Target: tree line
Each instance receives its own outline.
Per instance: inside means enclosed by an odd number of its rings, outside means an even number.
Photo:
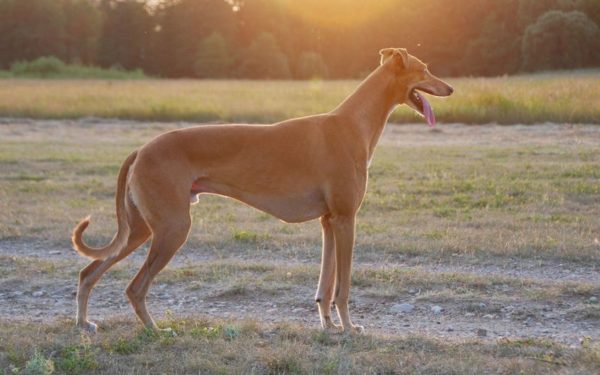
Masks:
[[[293,0],[74,0],[0,0],[0,68],[6,69],[16,62],[32,60],[44,56],[54,56],[68,63],[137,69],[158,77],[172,77],[276,79],[351,78],[362,76],[378,64],[377,50],[391,46],[404,47],[428,63],[439,75],[501,75],[529,71],[600,67],[600,0],[422,0],[418,2],[403,0],[380,0],[373,2],[358,0],[299,1]]]

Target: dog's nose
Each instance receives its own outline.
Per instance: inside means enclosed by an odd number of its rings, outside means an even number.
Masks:
[[[452,86],[448,86],[449,95],[451,95],[454,91],[453,87]]]

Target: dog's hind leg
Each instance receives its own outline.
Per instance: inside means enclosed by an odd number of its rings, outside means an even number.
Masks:
[[[97,331],[97,325],[87,320],[87,316],[88,302],[90,294],[95,285],[106,271],[116,263],[124,258],[145,242],[149,237],[151,233],[147,225],[137,209],[130,203],[127,204],[127,210],[129,230],[129,234],[126,245],[116,255],[103,259],[95,260],[79,272],[79,282],[77,296],[77,326],[86,330],[93,332]]]
[[[173,208],[168,219],[149,223],[152,229],[153,235],[152,244],[145,262],[127,288],[126,293],[138,317],[146,327],[156,330],[159,330],[156,324],[148,312],[146,304],[146,298],[150,285],[157,274],[163,269],[186,240],[191,226],[191,220],[189,212],[189,204],[186,200],[187,207],[182,207],[178,209]]]
[[[328,216],[324,216],[319,220],[321,221],[323,242],[322,246],[322,261],[318,287],[315,299],[318,306],[322,329],[339,329],[341,327],[334,324],[331,319],[331,312],[332,298],[334,289],[336,269],[335,268],[335,245],[334,236]]]

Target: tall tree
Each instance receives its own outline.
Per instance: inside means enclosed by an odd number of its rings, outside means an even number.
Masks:
[[[95,8],[89,0],[61,0],[61,4],[64,12],[64,57],[67,62],[80,62],[86,64],[91,64],[95,62],[101,23],[101,14],[96,7]]]
[[[600,1],[596,0],[579,0],[578,8],[587,14],[589,18],[593,20],[596,24],[600,26]]]
[[[466,73],[484,76],[511,74],[517,72],[520,67],[521,39],[521,32],[519,26],[514,20],[514,9],[518,4],[518,0],[505,0],[501,2],[488,2],[488,14],[485,18],[478,36],[470,41],[467,46],[463,63],[470,68]]]
[[[231,68],[234,62],[228,43],[220,33],[214,32],[200,42],[194,65],[195,76],[202,78],[222,78],[231,76]]]
[[[258,79],[283,79],[291,77],[289,63],[286,55],[281,50],[274,36],[269,33],[262,33],[257,37],[245,51],[242,56],[238,72],[243,77]]]
[[[223,0],[181,0],[168,2],[161,10],[159,23],[160,27],[159,42],[160,46],[158,59],[160,60],[161,69],[166,75],[174,77],[194,75],[194,67],[198,53],[199,42],[214,32],[217,32],[227,40],[231,40],[236,26],[234,20],[232,5]]]
[[[61,3],[50,0],[0,0],[0,66],[5,67],[18,60],[32,60],[38,57],[51,55],[62,56],[63,52],[63,26],[64,18]]]
[[[522,49],[523,57],[523,69],[528,70],[561,69],[579,68],[599,63],[600,45],[600,28],[582,12],[578,11],[567,12],[557,11],[549,11],[538,18],[535,24],[530,25],[526,30],[523,39]]]
[[[154,30],[154,24],[144,2],[136,1],[125,1],[101,0],[100,7],[103,14],[103,23],[98,54],[98,61],[103,67],[120,66],[127,69],[143,68],[149,59],[148,52]]]
[[[557,10],[570,11],[576,9],[580,5],[578,0],[520,0],[518,8],[518,21],[521,29],[525,29],[528,26],[536,22],[539,17],[550,10]]]

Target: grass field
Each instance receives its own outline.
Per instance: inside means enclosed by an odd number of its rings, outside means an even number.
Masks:
[[[359,231],[358,245],[378,250],[375,256],[379,259],[399,253],[429,253],[435,255],[459,253],[550,257],[584,262],[600,260],[596,238],[600,235],[598,198],[600,194],[598,162],[600,157],[596,143],[557,143],[545,139],[551,130],[544,131],[539,128],[528,135],[540,140],[541,144],[519,143],[519,138],[509,144],[500,138],[489,138],[490,144],[479,142],[465,146],[466,139],[478,139],[464,129],[464,136],[445,137],[441,143],[421,143],[411,147],[402,130],[396,130],[400,145],[386,144],[379,148],[370,172],[369,188],[358,223]],[[68,127],[51,123],[44,127],[4,126],[0,151],[0,198],[9,204],[0,211],[0,237],[29,237],[63,242],[75,221],[93,213],[90,234],[99,243],[111,239],[115,223],[113,219],[115,179],[121,162],[132,149],[173,125],[143,124]],[[294,249],[307,243],[316,244],[320,241],[318,223],[297,226],[281,223],[258,211],[217,197],[205,196],[206,205],[192,211],[199,230],[192,232],[192,244],[221,247],[226,240],[232,243],[252,241],[271,249]],[[449,139],[456,139],[459,143],[454,145]],[[598,136],[591,132],[590,140]]]
[[[165,121],[273,122],[289,118],[325,112],[331,110],[357,86],[358,81],[214,81],[180,80],[39,80],[4,79],[0,81],[0,116],[32,118],[72,118],[93,117]],[[568,73],[528,75],[487,79],[477,78],[448,79],[457,91],[450,99],[431,99],[439,120],[446,123],[459,122],[471,124],[497,123],[502,124],[528,124],[545,122],[566,123],[598,123],[600,119],[600,71],[581,71]],[[412,122],[419,121],[415,113],[404,106],[393,113],[392,122]]]
[[[92,337],[72,329],[73,302],[77,273],[86,262],[69,250],[69,232],[79,219],[91,213],[93,221],[85,237],[94,245],[109,241],[115,230],[113,193],[120,163],[131,150],[163,131],[186,125],[156,122],[4,120],[0,125],[0,309],[0,374],[40,373],[53,367],[56,373],[250,373],[273,374],[285,373],[530,374],[591,374],[600,372],[600,289],[598,265],[600,261],[600,171],[600,130],[593,126],[568,125],[502,126],[442,125],[438,131],[429,131],[426,125],[388,126],[370,169],[369,190],[359,215],[351,302],[356,322],[367,325],[367,335],[350,337],[320,332],[312,299],[317,280],[321,233],[317,222],[295,225],[285,224],[237,202],[206,195],[192,210],[194,224],[189,242],[159,276],[150,296],[150,306],[163,326],[171,326],[178,336],[155,335],[138,327],[122,293],[144,256],[143,249],[109,272],[92,296],[91,316],[100,322],[100,333]],[[413,315],[391,313],[390,307],[406,300],[416,305]],[[444,307],[441,316],[430,312],[432,304]],[[207,85],[212,83],[171,82],[167,85]]]

